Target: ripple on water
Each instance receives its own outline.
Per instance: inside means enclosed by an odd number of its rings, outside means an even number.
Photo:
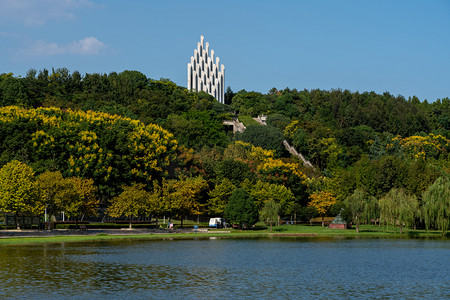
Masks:
[[[168,241],[132,241],[67,244],[53,244],[29,246],[15,246],[0,248],[0,297],[44,299],[61,297],[68,298],[158,298],[162,297],[175,298],[312,298],[325,297],[334,299],[359,297],[370,298],[445,298],[450,296],[449,267],[450,245],[448,241],[389,240],[376,239],[372,240],[295,238],[232,240],[232,239]]]

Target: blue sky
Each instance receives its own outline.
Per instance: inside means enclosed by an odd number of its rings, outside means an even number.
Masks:
[[[77,70],[83,73],[105,73],[137,70],[152,78],[168,78],[182,86],[186,86],[187,65],[202,34],[226,68],[226,85],[237,91],[243,89],[266,93],[270,88],[323,89],[348,89],[352,91],[373,91],[380,93],[387,91],[394,95],[401,94],[407,98],[416,95],[421,100],[433,101],[439,98],[450,97],[450,1],[441,0],[373,1],[368,0],[314,1],[287,0],[283,1],[248,0],[170,1],[66,0],[0,0],[0,73],[13,72],[15,76],[24,75],[31,67],[38,70],[65,67],[72,71]]]

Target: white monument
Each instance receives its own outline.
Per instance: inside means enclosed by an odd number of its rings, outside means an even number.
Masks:
[[[191,57],[191,61],[187,67],[188,71],[187,80],[187,89],[190,91],[204,91],[217,99],[219,103],[224,103],[224,85],[225,69],[224,64],[220,65],[220,60],[218,57],[214,58],[214,49],[209,54],[209,45],[208,41],[204,47],[204,36],[200,36],[201,41],[197,43],[197,49],[194,50],[194,56]]]

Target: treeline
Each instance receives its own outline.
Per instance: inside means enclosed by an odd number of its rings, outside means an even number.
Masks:
[[[0,74],[0,103],[4,108],[0,129],[0,167],[15,159],[27,164],[39,175],[47,171],[60,172],[64,178],[78,177],[93,180],[97,196],[105,207],[110,207],[125,192],[135,189],[149,193],[145,198],[162,199],[159,193],[170,195],[176,186],[189,179],[205,182],[195,197],[196,209],[179,212],[169,204],[163,209],[152,208],[160,213],[182,215],[224,215],[231,198],[254,203],[257,211],[265,220],[272,220],[274,215],[285,218],[306,219],[316,215],[335,215],[344,207],[343,214],[350,220],[355,218],[349,201],[358,190],[366,198],[379,200],[398,190],[417,200],[419,212],[424,210],[424,195],[438,179],[445,181],[450,171],[449,157],[450,143],[450,98],[430,102],[371,92],[355,93],[345,90],[271,90],[266,94],[242,90],[235,93],[228,87],[225,98],[228,105],[221,105],[207,94],[190,92],[166,79],[154,80],[137,71],[105,74],[82,74],[58,68],[51,72],[30,70],[25,77],[15,77],[11,74]],[[267,126],[251,125],[241,134],[234,135],[221,123],[238,115],[255,117],[262,114],[267,115]],[[314,169],[305,167],[298,158],[289,156],[282,145],[284,138],[314,164]],[[363,222],[385,219],[381,209],[376,208]],[[411,226],[426,227],[424,214],[415,214]],[[135,210],[131,215],[143,214],[143,210]],[[161,137],[165,137],[166,145],[160,146]],[[99,154],[98,148],[112,155]],[[53,118],[59,121],[49,121],[44,118]],[[434,224],[430,228],[442,228]],[[113,215],[120,214],[111,209]]]

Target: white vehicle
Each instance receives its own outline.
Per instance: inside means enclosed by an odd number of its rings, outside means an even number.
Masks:
[[[221,228],[225,227],[226,224],[224,219],[222,218],[210,218],[209,223],[209,227]]]

